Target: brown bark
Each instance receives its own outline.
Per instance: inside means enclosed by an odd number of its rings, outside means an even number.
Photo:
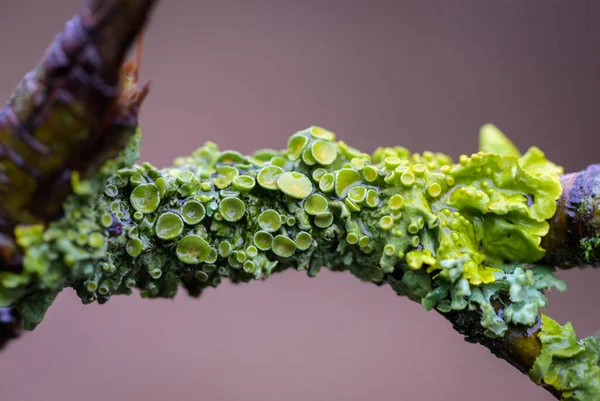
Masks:
[[[122,65],[129,49],[142,30],[157,0],[91,0],[66,26],[51,45],[36,69],[24,77],[8,103],[0,112],[0,165],[0,220],[0,271],[21,272],[21,259],[11,236],[14,225],[33,216],[43,220],[51,220],[60,217],[62,202],[70,192],[70,173],[76,170],[84,175],[121,150],[137,125],[137,116],[140,100],[135,98],[135,94],[122,94],[120,85]],[[14,310],[0,307],[0,349],[19,336],[22,329],[20,315]],[[60,126],[61,122],[51,122],[55,137],[51,143],[40,141],[39,132],[59,108],[68,109],[79,125],[70,127]],[[70,146],[67,156],[50,165],[43,160],[56,156],[57,149]],[[90,131],[84,142],[72,137],[83,129]],[[71,136],[63,139],[59,134]],[[27,188],[24,183],[33,183]],[[40,204],[39,199],[47,200]]]
[[[538,323],[531,327],[513,325],[509,326],[508,330],[504,336],[500,338],[490,338],[484,334],[484,330],[480,322],[481,318],[481,314],[477,311],[462,310],[445,313],[439,313],[443,316],[452,324],[454,329],[464,336],[465,341],[482,345],[497,357],[506,361],[523,373],[528,374],[538,356],[540,355],[542,347],[541,343],[537,335],[541,327],[541,318],[538,316]],[[560,393],[551,386],[543,385],[545,389],[558,399],[562,398]]]
[[[32,223],[49,221],[61,217],[63,200],[71,193],[70,179],[73,171],[85,175],[122,150],[136,128],[139,103],[130,99],[122,99],[121,67],[131,45],[140,33],[156,0],[93,0],[78,14],[72,18],[50,46],[38,66],[20,82],[8,103],[0,112],[0,251],[6,270],[19,271],[18,253],[11,242],[13,227],[19,223]]]
[[[591,266],[596,267],[600,266],[600,163],[579,172],[565,175],[561,179],[563,190],[562,195],[558,202],[558,208],[556,214],[550,221],[550,232],[542,240],[542,247],[547,250],[547,254],[542,262],[563,269],[567,269],[575,267]]]

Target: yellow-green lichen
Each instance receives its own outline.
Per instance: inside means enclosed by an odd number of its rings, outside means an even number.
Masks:
[[[482,152],[460,158],[457,164],[444,154],[426,152],[416,155],[401,147],[377,149],[371,156],[354,149],[323,128],[312,127],[292,135],[284,151],[264,150],[247,157],[235,151],[220,151],[212,141],[185,157],[178,158],[172,167],[160,170],[147,163],[136,165],[124,163],[82,194],[73,195],[65,205],[65,217],[47,227],[17,227],[17,239],[25,251],[24,274],[0,273],[0,306],[18,305],[40,288],[52,292],[72,285],[84,302],[107,301],[113,294],[130,293],[132,286],[140,289],[144,297],[173,297],[181,283],[192,296],[219,284],[224,277],[236,282],[265,278],[274,272],[293,266],[315,276],[322,266],[335,270],[348,270],[362,280],[379,283],[388,281],[398,293],[420,301],[425,308],[443,311],[479,308],[488,336],[501,336],[509,323],[533,324],[538,309],[545,305],[543,290],[563,286],[553,279],[552,270],[531,270],[519,264],[534,261],[545,255],[539,240],[549,230],[546,220],[553,216],[561,189],[559,178],[562,169],[547,161],[542,152],[534,147],[522,156],[514,152],[505,138],[497,133],[482,135]],[[491,305],[504,295],[512,303],[499,315]]]
[[[600,345],[597,338],[592,337],[580,340],[577,337],[570,322],[561,327],[557,322],[542,314],[542,323],[541,332],[537,335],[542,344],[542,350],[529,373],[532,380],[538,384],[547,384],[560,392],[562,399],[567,400],[591,401],[600,399]]]

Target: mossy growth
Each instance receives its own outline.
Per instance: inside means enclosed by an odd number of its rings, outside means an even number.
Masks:
[[[598,252],[598,248],[600,248],[600,236],[595,236],[593,237],[588,237],[584,238],[580,241],[580,245],[583,250],[583,257],[585,262],[588,263],[591,261],[592,256]]]

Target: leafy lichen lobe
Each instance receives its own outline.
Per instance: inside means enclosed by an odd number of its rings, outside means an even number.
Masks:
[[[563,400],[600,400],[600,344],[597,338],[591,337],[579,340],[576,335],[571,324],[561,326],[549,317],[542,315],[542,325],[541,332],[538,336],[542,343],[542,350],[529,373],[532,380],[538,384],[547,384],[560,391]]]

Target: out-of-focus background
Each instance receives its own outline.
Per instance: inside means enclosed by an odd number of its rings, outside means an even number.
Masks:
[[[210,139],[225,147],[247,152],[264,147],[285,148],[287,135],[313,124],[325,126],[354,146],[369,152],[382,145],[403,145],[415,151],[434,150],[455,156],[476,151],[478,128],[491,121],[505,131],[522,150],[535,144],[569,172],[600,161],[600,3],[593,1],[496,0],[427,1],[419,0],[321,1],[231,0],[161,1],[145,37],[142,78],[152,80],[152,92],[144,106],[142,158],[162,167]],[[65,291],[51,308],[42,325],[0,354],[0,399],[9,401],[140,400],[149,401],[358,400],[548,400],[553,399],[522,374],[481,347],[465,343],[443,318],[395,295],[391,289],[362,283],[348,274],[323,272],[316,280],[291,271],[262,282],[234,286],[226,283],[195,301],[182,293],[174,300],[141,300],[138,296],[113,298],[105,305],[82,306],[72,291]],[[81,6],[83,0],[0,0],[0,98],[7,99],[21,77],[35,65],[52,38]],[[590,335],[600,328],[597,288],[600,284],[600,272],[581,270],[561,274],[571,286],[566,294],[551,294],[548,313],[561,322],[572,321],[579,335]]]

